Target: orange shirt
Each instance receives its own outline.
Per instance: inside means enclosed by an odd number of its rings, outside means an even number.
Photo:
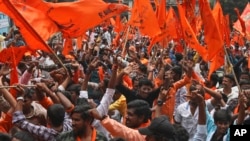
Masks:
[[[174,83],[172,87],[169,88],[168,93],[168,95],[171,97],[162,105],[161,112],[162,114],[168,116],[171,123],[174,123],[173,115],[175,106],[175,97],[176,91],[180,88],[184,86],[188,83],[190,82],[190,78],[186,76],[184,78]],[[153,112],[153,117],[154,119],[155,115]]]

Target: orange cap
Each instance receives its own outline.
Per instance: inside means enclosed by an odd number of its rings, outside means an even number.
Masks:
[[[75,60],[74,56],[70,55],[66,55],[65,58],[71,60],[71,61]]]

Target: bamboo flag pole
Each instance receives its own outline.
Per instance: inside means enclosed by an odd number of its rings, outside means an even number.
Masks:
[[[20,19],[18,19],[26,23],[26,28],[28,28],[32,34],[33,34],[37,37],[38,41],[39,42],[40,42],[52,53],[59,62],[60,66],[61,64],[62,66],[65,70],[66,72],[67,70],[63,63],[62,62],[53,50],[53,49],[49,47],[41,37],[33,28],[26,20],[16,9],[11,3],[11,2],[6,0],[2,2],[4,3],[4,4],[8,6],[9,9],[10,7],[10,11],[11,10],[16,14],[17,14]]]
[[[234,75],[235,82],[238,88],[239,92],[240,95],[242,92],[242,90],[241,89],[238,81],[235,73],[234,70],[233,66],[229,58],[229,56],[225,46],[224,45],[224,50],[226,54],[226,58],[229,64],[232,69],[233,77]],[[247,106],[248,105],[244,104],[244,107],[247,108]]]
[[[126,50],[126,46],[128,38],[128,37],[130,30],[131,27],[129,25],[126,33],[124,45],[122,49],[122,58],[125,58]]]
[[[235,82],[239,90],[240,93],[241,91],[241,89],[238,81],[236,75],[234,71],[233,66],[229,58],[228,52],[227,51],[225,47],[226,46],[223,47],[226,54],[226,58],[228,62],[230,67],[232,68],[232,72],[235,80]]]
[[[18,86],[13,85],[11,86],[1,86],[0,89],[7,88],[14,88]],[[23,85],[21,86],[28,87],[36,87],[36,85]]]

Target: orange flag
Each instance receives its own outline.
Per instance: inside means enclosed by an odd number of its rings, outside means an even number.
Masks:
[[[65,40],[63,49],[62,54],[66,56],[67,55],[71,52],[70,51],[74,50],[73,49],[73,44],[71,43],[73,43],[71,38],[66,37]]]
[[[10,63],[11,65],[12,71],[11,69],[10,78],[11,76],[10,81],[10,85],[12,85],[16,83],[18,83],[18,78],[17,65],[22,59],[25,52],[29,50],[28,49],[27,47],[11,47],[9,48],[3,49],[0,53],[1,59],[0,57],[0,62],[5,63]],[[15,93],[14,89],[11,89],[10,91],[13,96],[16,97],[16,91]]]
[[[225,53],[223,48],[221,48],[218,53],[214,56],[210,62],[210,67],[208,75],[208,79],[210,79],[211,74],[222,66],[224,65],[224,63]]]
[[[80,36],[84,33],[89,29],[99,24],[103,21],[128,10],[127,6],[122,4],[106,3],[100,0],[83,0],[85,1],[68,2],[52,4],[48,4],[52,6],[48,11],[46,11],[49,17],[60,26],[60,30],[66,35],[70,37],[76,37]]]
[[[244,20],[246,28],[246,33],[245,37],[249,40],[250,40],[250,15],[249,17],[250,11],[250,3],[248,3],[245,8],[241,15],[241,18]],[[242,33],[243,34],[242,32],[243,30],[239,20],[238,20],[234,23],[233,28]]]
[[[225,30],[224,26],[225,26],[224,22],[224,18],[222,9],[219,1],[217,1],[214,7],[212,12],[214,17],[215,21],[217,21],[218,28],[221,36],[222,38],[223,40],[224,38],[224,28]]]
[[[244,34],[245,37],[246,33],[246,27],[245,22],[241,17],[238,9],[236,8],[234,8],[235,11],[237,15],[238,19],[240,22],[242,30],[241,32]]]
[[[43,40],[37,33],[24,18],[15,8],[10,2],[11,1],[5,0],[0,0],[0,11],[1,11],[9,16],[15,23],[18,28],[19,26],[19,29],[22,35],[26,40],[25,40],[28,45],[28,47],[32,50],[42,50],[48,52],[50,52],[50,50],[48,46]]]
[[[32,7],[24,4],[22,3],[12,2],[13,5],[18,11],[27,21],[34,29],[44,41],[46,41],[55,33],[59,31],[58,26],[44,13],[43,13],[35,8]]]
[[[161,31],[159,26],[158,23],[157,19],[154,12],[149,0],[135,0],[134,3],[132,10],[131,17],[129,23],[130,25],[134,26],[139,27],[141,33],[148,36],[153,37],[160,33]]]
[[[190,47],[197,51],[202,57],[204,59],[206,58],[207,52],[205,48],[200,45],[196,37],[194,32],[191,27],[186,18],[185,15],[184,11],[181,5],[178,4],[178,8],[180,19],[181,24],[184,38],[187,43],[189,46]]]
[[[195,8],[196,0],[185,0],[183,1],[183,5],[185,8],[185,15],[189,23],[190,23],[193,30],[196,35],[197,33],[196,27],[196,23]]]
[[[166,23],[166,0],[161,0],[158,12],[157,15],[158,13],[157,17],[159,25],[161,29],[165,29]]]
[[[224,39],[227,47],[231,46],[230,45],[230,35],[231,31],[230,30],[229,19],[229,15],[228,14],[224,16],[224,25],[225,23],[224,30],[224,35],[225,35]]]
[[[45,2],[42,0],[35,0],[37,1],[29,0],[22,0],[24,4],[30,5],[31,6],[39,10],[44,13],[54,22],[58,25],[61,32],[66,36],[73,38],[78,37],[82,35],[89,29],[101,23],[106,20],[108,20],[112,17],[126,11],[128,11],[129,7],[123,4],[107,3],[101,0],[84,0],[72,2],[55,3],[51,3]]]
[[[118,15],[116,16],[115,25],[115,32],[120,33],[118,32],[122,31],[123,27],[123,24],[122,26],[120,15]]]
[[[207,45],[207,49],[208,53],[207,59],[204,60],[208,61],[211,60],[219,51],[222,47],[223,48],[224,43],[222,38],[220,35],[219,29],[217,24],[213,16],[212,12],[210,8],[210,6],[207,0],[200,0],[199,2],[200,6],[200,10],[201,16],[203,23],[204,27],[204,31],[205,41]]]
[[[177,38],[176,25],[176,21],[174,16],[175,12],[174,14],[174,10],[171,6],[170,8],[167,15],[165,22],[165,26],[161,28],[163,29],[162,30],[161,34],[158,35],[152,38],[151,42],[148,48],[148,53],[149,55],[154,44],[166,38],[166,43],[172,39],[176,39]]]

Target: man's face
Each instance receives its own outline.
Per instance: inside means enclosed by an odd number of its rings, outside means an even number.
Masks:
[[[225,134],[226,133],[228,128],[229,128],[230,123],[226,121],[218,121],[217,123],[216,121],[217,129],[218,133],[221,134]]]
[[[86,131],[86,127],[87,127],[89,123],[86,121],[85,121],[81,118],[81,114],[79,113],[73,113],[71,117],[72,119],[72,126],[73,130],[76,135],[81,135]]]
[[[224,77],[222,81],[222,84],[224,88],[231,88],[232,87],[232,83],[230,79],[225,77]]]
[[[250,80],[249,75],[245,74],[241,74],[243,75],[240,75],[240,81],[243,80],[249,80],[249,78]]]
[[[169,70],[167,71],[165,71],[164,76],[165,81],[166,80],[170,80],[173,79],[174,73],[173,71]]]
[[[24,100],[23,106],[23,110],[27,110],[30,109],[32,101],[32,99],[25,97]]]
[[[139,88],[140,92],[139,90],[139,95],[143,98],[147,98],[148,97],[150,92],[152,91],[152,87],[151,86],[143,85]]]
[[[143,120],[143,119],[134,113],[134,109],[127,109],[127,112],[125,125],[130,128],[137,128],[142,124]]]

